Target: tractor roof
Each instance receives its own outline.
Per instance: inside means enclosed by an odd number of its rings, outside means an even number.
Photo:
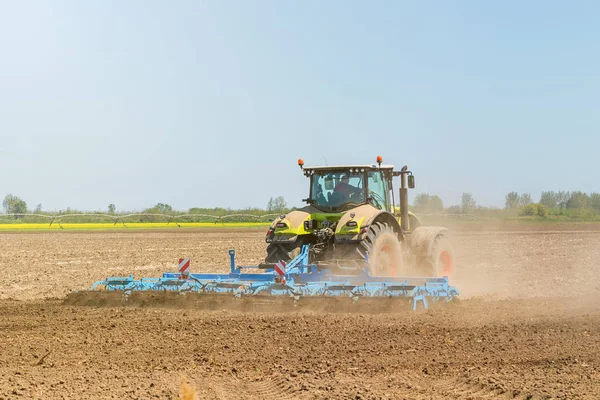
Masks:
[[[383,169],[388,170],[393,170],[394,166],[392,165],[384,165],[378,166],[377,164],[367,165],[355,164],[357,165],[342,165],[320,166],[312,166],[304,167],[305,170],[333,171],[340,170],[346,170],[358,168],[363,168],[366,170],[379,170]]]

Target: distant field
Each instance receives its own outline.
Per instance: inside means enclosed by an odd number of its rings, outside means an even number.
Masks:
[[[78,231],[95,230],[116,230],[139,229],[174,229],[197,228],[244,228],[267,227],[271,224],[268,222],[241,222],[221,223],[207,222],[169,223],[163,222],[133,223],[116,223],[60,223],[55,222],[51,225],[48,223],[33,223],[11,224],[0,224],[0,231],[15,231],[19,232],[30,231],[72,230]]]
[[[0,223],[0,232],[37,232],[60,231],[93,231],[162,230],[198,229],[219,230],[267,228],[271,222],[169,222],[138,222],[124,223],[120,222],[80,223],[60,223],[56,221],[51,224],[49,223]],[[447,227],[450,231],[461,232],[486,231],[537,231],[541,230],[556,231],[600,231],[600,221],[567,221],[545,220],[467,220],[422,218],[423,225],[435,225]]]

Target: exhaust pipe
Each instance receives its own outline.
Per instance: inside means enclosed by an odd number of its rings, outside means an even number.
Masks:
[[[399,190],[400,207],[401,217],[401,227],[404,232],[407,232],[409,229],[408,203],[407,174],[402,172],[400,176],[401,180],[401,186]]]

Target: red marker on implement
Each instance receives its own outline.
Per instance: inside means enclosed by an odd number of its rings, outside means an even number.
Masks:
[[[279,278],[275,278],[277,282],[280,278],[281,283],[286,284],[285,276],[286,270],[286,265],[285,261],[281,261],[279,262],[274,264],[274,269],[278,276],[279,274]]]
[[[183,279],[187,279],[189,275],[190,259],[188,258],[182,258],[184,259],[179,259],[179,272],[181,275]]]

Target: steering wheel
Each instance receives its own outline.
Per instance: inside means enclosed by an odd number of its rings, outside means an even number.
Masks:
[[[371,198],[379,209],[383,209],[384,208],[382,204],[385,203],[385,200],[378,194],[372,191],[369,191],[369,194]]]
[[[358,189],[350,194],[349,196],[349,200],[357,200],[358,202],[362,202],[364,197],[364,192],[362,189]]]

